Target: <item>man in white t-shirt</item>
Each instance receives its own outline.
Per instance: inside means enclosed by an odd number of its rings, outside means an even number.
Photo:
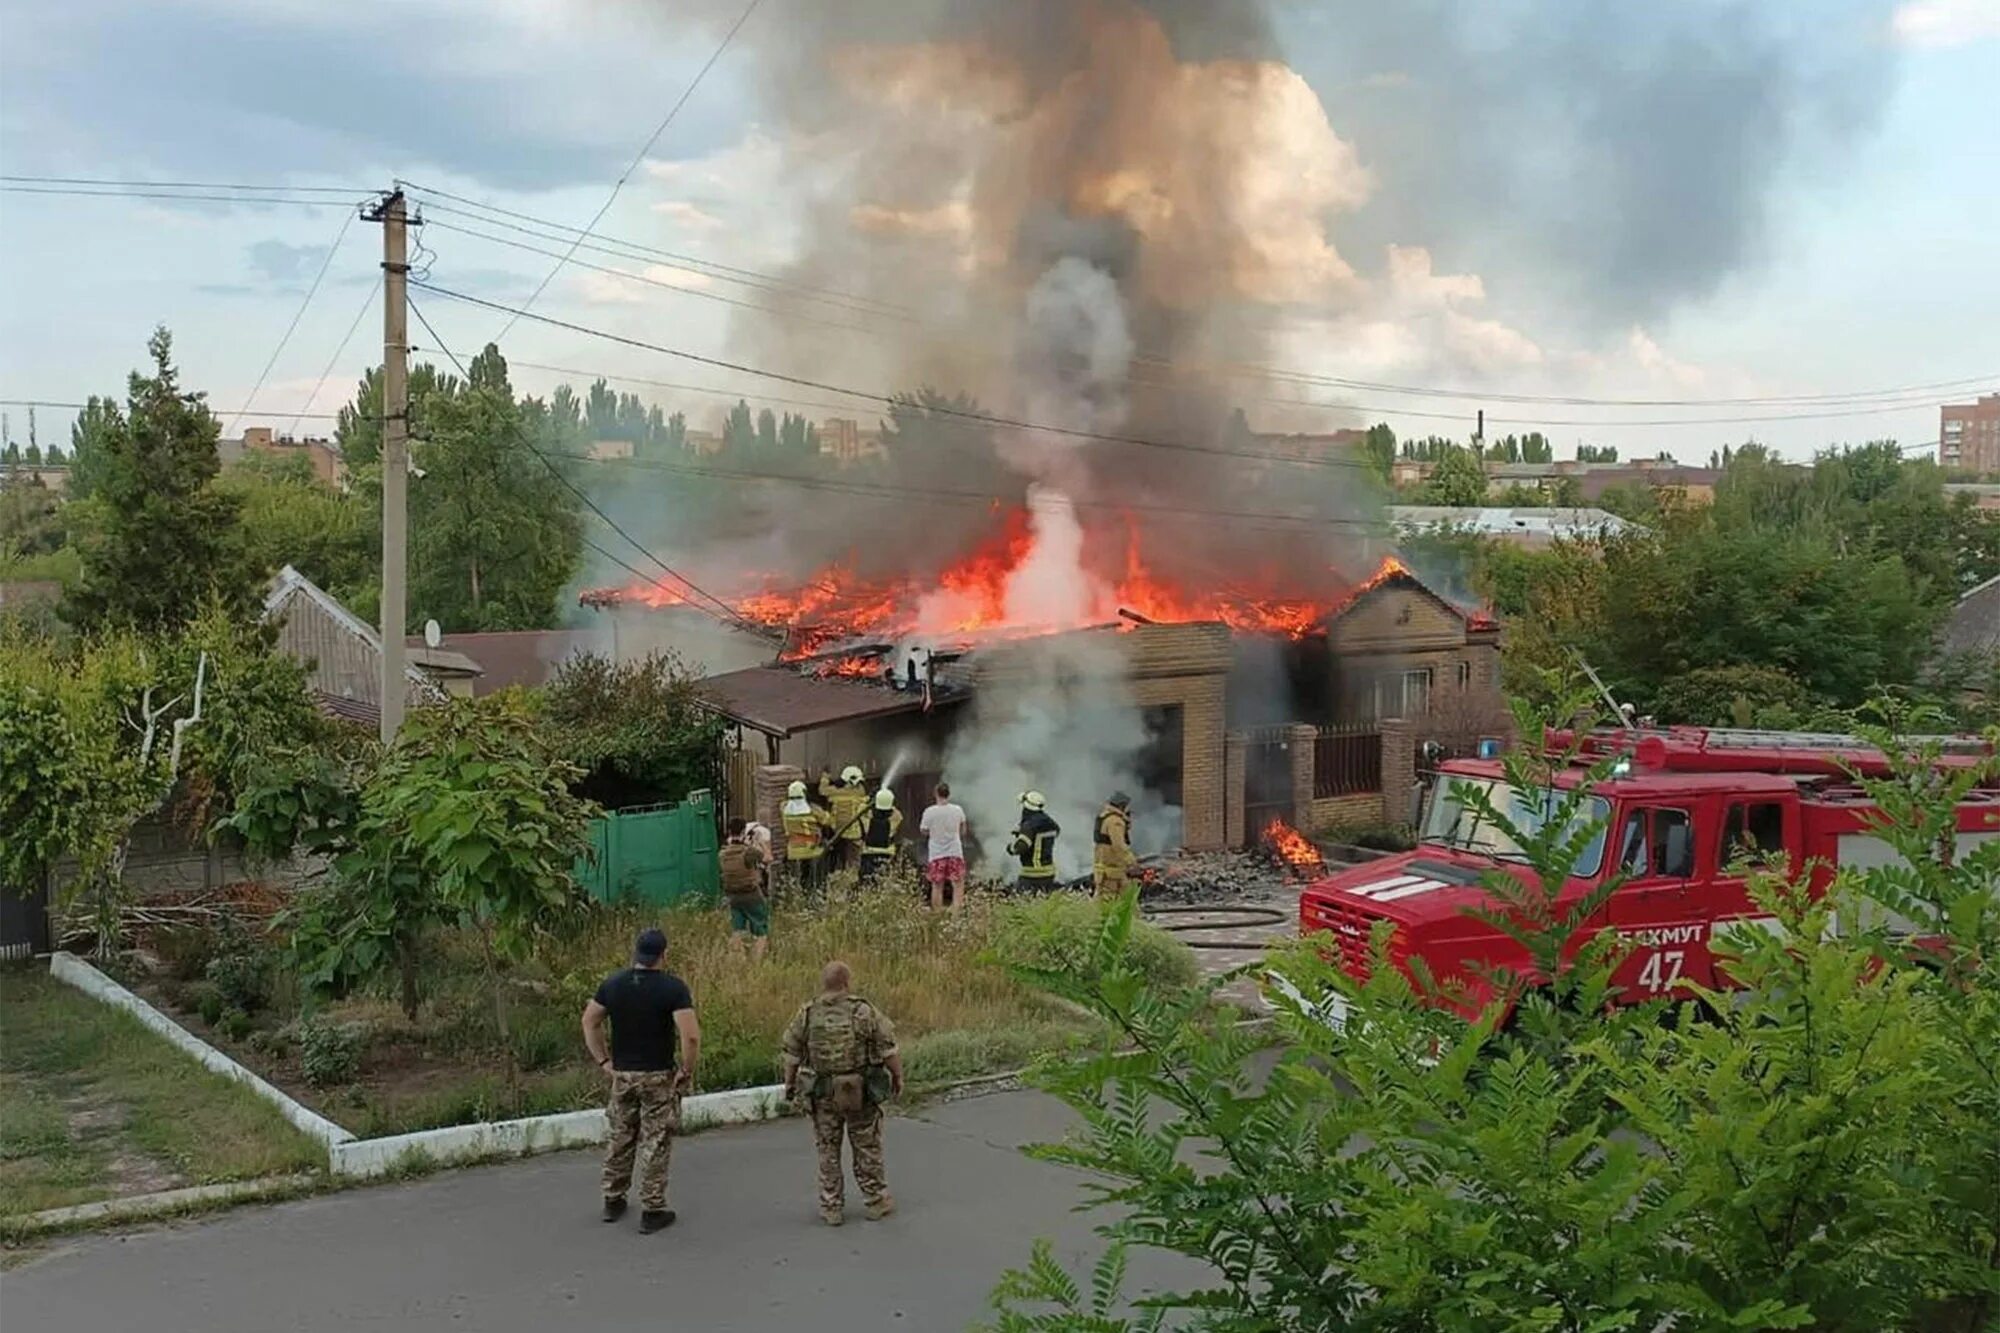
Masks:
[[[942,909],[946,901],[945,888],[950,886],[950,904],[954,910],[963,905],[966,871],[963,836],[967,821],[963,809],[951,801],[949,784],[941,782],[937,787],[935,803],[926,809],[920,821],[920,830],[928,838],[927,877],[930,887],[930,902],[933,909]]]

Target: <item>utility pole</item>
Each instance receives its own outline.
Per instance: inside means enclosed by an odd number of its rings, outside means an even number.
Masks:
[[[382,534],[380,737],[385,744],[392,741],[403,719],[407,694],[405,629],[407,614],[407,489],[409,469],[408,443],[407,316],[407,206],[402,190],[394,188],[363,215],[383,225],[384,327],[382,382],[383,415],[381,440]]]

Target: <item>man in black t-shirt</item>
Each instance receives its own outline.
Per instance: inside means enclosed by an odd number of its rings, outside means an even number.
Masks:
[[[645,1159],[640,1171],[641,1232],[652,1233],[669,1225],[676,1215],[665,1207],[672,1136],[678,1129],[681,1094],[692,1086],[701,1036],[687,983],[662,967],[667,938],[659,929],[647,929],[636,940],[633,966],[606,978],[583,1011],[583,1036],[590,1055],[610,1078],[608,1146],[602,1175],[603,1221],[614,1222],[625,1213],[635,1160],[643,1148]],[[603,1030],[608,1016],[611,1028],[608,1054]]]

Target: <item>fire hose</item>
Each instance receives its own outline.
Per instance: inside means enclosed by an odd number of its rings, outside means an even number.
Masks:
[[[1284,925],[1292,919],[1292,914],[1284,909],[1248,906],[1163,905],[1144,909],[1145,918],[1164,931],[1180,934]],[[1254,950],[1263,948],[1273,942],[1270,937],[1219,939],[1182,939],[1189,948]],[[1226,919],[1207,921],[1161,922],[1158,917],[1195,914]]]

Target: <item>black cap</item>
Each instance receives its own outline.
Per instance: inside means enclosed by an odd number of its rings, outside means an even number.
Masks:
[[[634,948],[634,957],[636,962],[647,965],[658,963],[667,948],[667,940],[664,932],[657,928],[649,928],[638,935]]]

